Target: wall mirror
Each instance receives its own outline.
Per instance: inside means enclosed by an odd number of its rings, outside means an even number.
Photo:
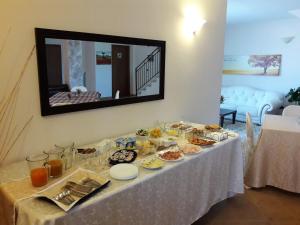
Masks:
[[[43,116],[62,113],[106,107],[148,101],[164,99],[165,45],[164,41],[105,35],[78,32],[64,31],[36,28],[35,30],[36,40],[40,92],[41,108],[41,112]]]

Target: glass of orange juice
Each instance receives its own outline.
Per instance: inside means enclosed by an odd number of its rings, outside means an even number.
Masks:
[[[47,163],[49,156],[48,154],[42,153],[44,154],[35,155],[26,157],[26,161],[27,161],[30,172],[31,181],[33,186],[36,187],[41,187],[47,184],[48,182],[48,167]]]
[[[59,148],[55,149],[45,152],[44,153],[49,155],[48,166],[49,164],[49,177],[56,178],[61,176],[63,172],[64,156],[64,150],[62,149],[57,149]]]

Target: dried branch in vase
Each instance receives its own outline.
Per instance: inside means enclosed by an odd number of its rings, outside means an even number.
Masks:
[[[22,79],[25,73],[26,69],[33,54],[36,46],[34,46],[27,57],[22,69],[16,82],[11,91],[6,94],[0,102],[0,131],[1,129],[0,138],[0,165],[2,164],[17,142],[28,126],[32,120],[33,116],[30,117],[21,128],[14,125],[16,109],[17,105],[17,99],[20,89]],[[0,56],[1,54],[4,47],[0,48]]]

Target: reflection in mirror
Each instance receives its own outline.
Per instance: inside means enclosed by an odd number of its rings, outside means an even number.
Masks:
[[[78,32],[35,28],[36,43],[41,106],[41,112],[42,116],[85,110],[164,99],[164,89],[165,55],[166,41],[108,35]]]
[[[122,44],[64,39],[46,38],[45,41],[46,63],[46,69],[48,84],[48,89],[49,103],[50,107],[54,107],[68,105],[85,103],[144,96],[159,95],[160,91],[161,47],[157,46],[135,45]]]

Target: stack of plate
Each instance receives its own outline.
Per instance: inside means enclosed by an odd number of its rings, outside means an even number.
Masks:
[[[121,164],[115,165],[110,168],[110,176],[115,179],[118,180],[128,180],[136,178],[138,175],[138,168],[134,165],[126,163]]]

